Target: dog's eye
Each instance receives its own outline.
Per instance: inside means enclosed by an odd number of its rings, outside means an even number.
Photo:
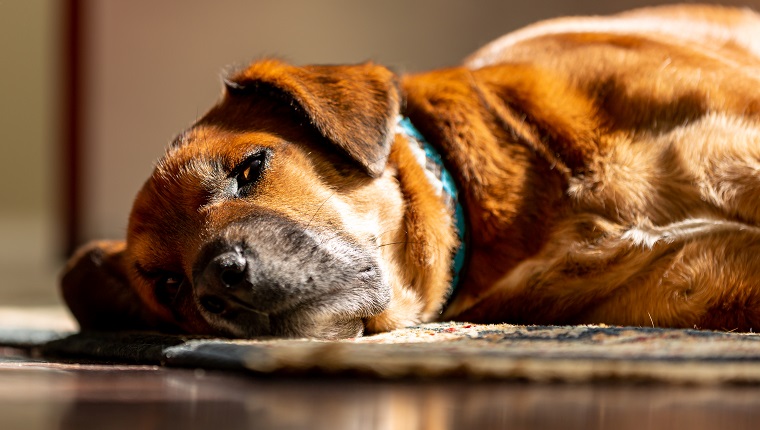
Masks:
[[[184,282],[184,278],[182,275],[174,274],[165,274],[158,278],[155,285],[155,293],[158,302],[166,306],[172,305],[176,299]]]
[[[257,181],[260,177],[264,167],[265,157],[265,153],[262,153],[252,156],[247,159],[236,168],[237,173],[236,177],[238,190]]]

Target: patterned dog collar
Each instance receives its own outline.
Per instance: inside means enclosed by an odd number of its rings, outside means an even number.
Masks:
[[[443,198],[447,206],[455,215],[455,226],[459,240],[459,245],[452,261],[452,281],[446,298],[447,302],[452,298],[459,284],[465,261],[465,244],[466,222],[464,210],[459,200],[459,193],[453,178],[445,166],[440,154],[413,125],[408,117],[400,117],[397,123],[397,132],[404,135],[411,141],[417,143],[411,147],[418,161],[425,169],[427,178],[436,190],[437,194]]]

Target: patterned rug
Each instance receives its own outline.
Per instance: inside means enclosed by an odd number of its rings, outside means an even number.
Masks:
[[[416,326],[378,335],[340,341],[294,340],[231,340],[169,336],[146,333],[77,333],[65,330],[16,327],[0,328],[0,345],[27,351],[31,356],[58,361],[142,364],[236,371],[263,375],[334,375],[382,378],[436,378],[449,377],[538,382],[653,382],[683,384],[716,384],[727,383],[760,384],[760,335],[692,330],[596,326],[543,326],[483,325],[456,323],[439,323]]]

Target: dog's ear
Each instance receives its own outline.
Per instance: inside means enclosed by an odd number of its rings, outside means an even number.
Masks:
[[[64,300],[79,323],[82,330],[92,329],[101,331],[116,330],[154,330],[159,328],[161,324],[157,317],[149,312],[138,297],[136,292],[129,287],[125,261],[125,243],[121,241],[97,241],[84,245],[71,257],[64,270],[61,280],[62,293]]]
[[[358,162],[369,175],[378,178],[385,168],[394,134],[395,121],[400,109],[399,88],[396,75],[384,67],[371,63],[343,66],[311,66],[297,67],[275,60],[268,60],[255,63],[245,70],[232,75],[225,79],[228,94],[258,97],[283,97],[291,106],[302,111],[320,134],[341,148],[352,158]]]

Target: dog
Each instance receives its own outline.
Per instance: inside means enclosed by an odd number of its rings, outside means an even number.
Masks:
[[[532,25],[491,42],[456,67],[400,76],[377,64],[295,66],[269,58],[227,75],[221,101],[173,141],[136,197],[125,240],[87,243],[70,259],[62,278],[62,295],[83,329],[110,330],[141,329],[243,338],[276,337],[348,338],[436,320],[530,324],[603,324],[749,331],[760,327],[760,17],[750,10],[691,5],[642,9],[607,17],[556,19]]]

